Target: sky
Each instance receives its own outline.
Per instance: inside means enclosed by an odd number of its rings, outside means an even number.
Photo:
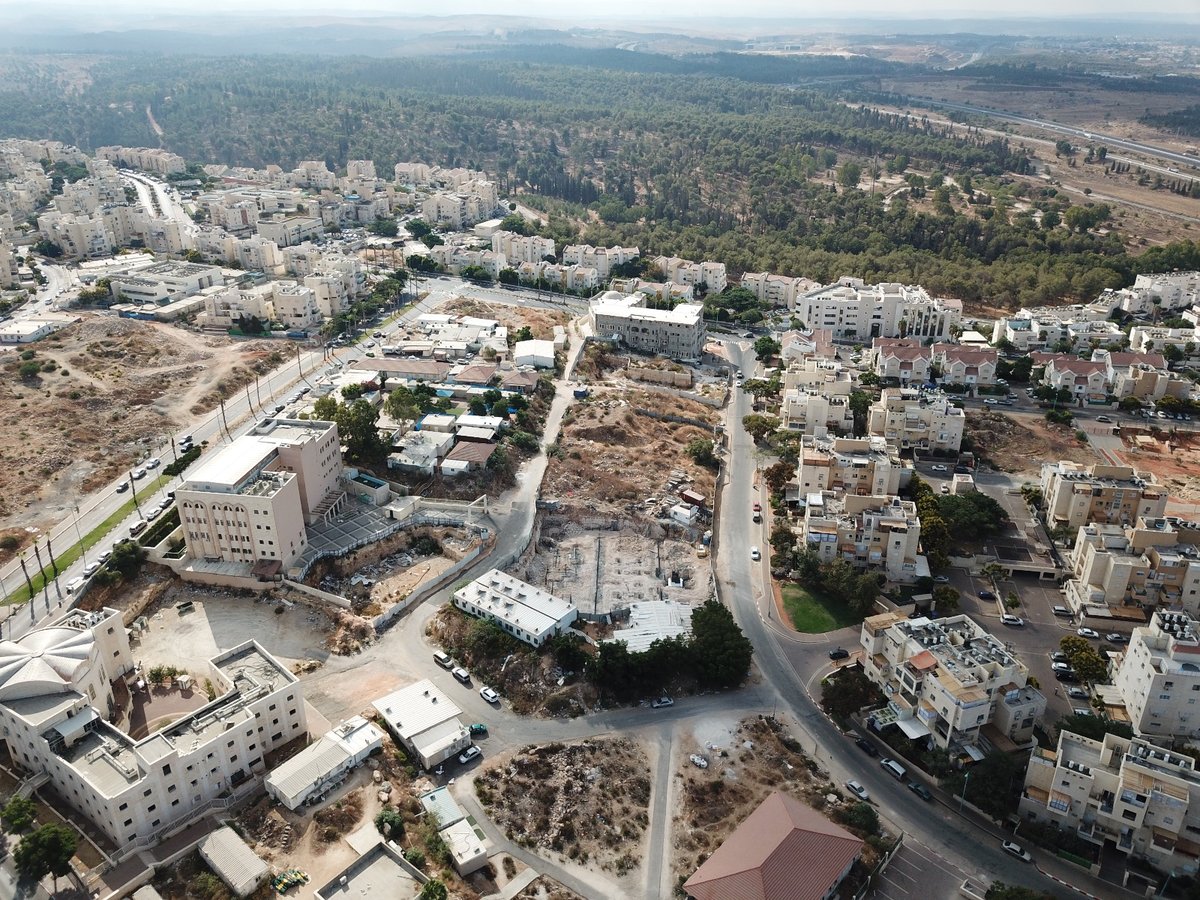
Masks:
[[[1200,18],[1200,3],[1195,0],[1145,0],[1132,6],[1127,0],[1007,0],[1003,3],[986,3],[981,0],[921,0],[903,5],[883,0],[844,0],[836,4],[806,0],[743,0],[732,7],[726,0],[606,0],[602,3],[566,6],[559,0],[528,0],[516,5],[500,5],[491,0],[443,0],[435,5],[411,0],[345,0],[342,4],[323,0],[133,0],[105,0],[101,3],[72,0],[47,0],[31,5],[25,0],[0,0],[0,9],[57,13],[76,11],[89,18],[105,15],[122,19],[140,14],[152,19],[171,13],[190,15],[279,13],[352,15],[356,13],[395,16],[450,16],[476,14],[545,17],[559,20],[635,18],[642,20],[663,20],[700,17],[790,19],[845,19],[850,25],[855,18],[868,17],[891,19],[957,18],[976,19],[1031,17],[1035,18],[1177,16],[1193,20]]]

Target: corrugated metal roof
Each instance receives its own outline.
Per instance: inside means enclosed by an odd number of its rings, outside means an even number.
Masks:
[[[862,841],[801,802],[776,791],[753,811],[684,885],[685,892],[698,900],[820,900],[861,852]]]
[[[329,735],[325,735],[271,771],[266,778],[266,783],[280,795],[290,800],[297,797],[315,784],[319,783],[346,763],[350,754],[344,746]]]
[[[202,857],[219,877],[239,896],[244,896],[254,890],[268,875],[268,865],[248,847],[237,833],[227,826],[222,826],[202,840],[198,848]]]

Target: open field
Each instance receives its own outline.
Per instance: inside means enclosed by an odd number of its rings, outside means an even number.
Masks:
[[[781,584],[783,603],[793,625],[797,631],[808,633],[825,633],[855,624],[862,621],[842,605],[799,584],[793,583]]]
[[[1067,460],[1090,464],[1100,461],[1090,447],[1075,438],[1073,428],[1048,424],[1040,413],[1017,416],[986,409],[968,411],[966,429],[983,458],[997,469],[1019,475],[1033,476],[1039,474],[1041,464],[1048,460]]]
[[[1120,434],[1125,448],[1120,454],[1127,464],[1141,471],[1153,473],[1161,484],[1168,489],[1173,498],[1187,502],[1200,502],[1200,481],[1196,474],[1200,469],[1200,437],[1191,432],[1178,432],[1172,435],[1160,429],[1153,430],[1123,426]]]
[[[22,352],[0,355],[0,368],[6,376],[0,391],[0,417],[9,424],[9,438],[0,449],[0,526],[38,525],[67,515],[77,498],[116,477],[146,455],[148,447],[213,409],[220,400],[282,360],[278,350],[268,342],[236,343],[225,338],[198,335],[161,324],[90,315]],[[37,377],[19,378],[17,369],[28,360],[42,364]]]
[[[511,331],[527,326],[531,329],[534,339],[552,339],[554,325],[565,327],[570,318],[569,314],[564,311],[489,302],[477,299],[459,297],[442,304],[437,308],[439,313],[494,319]]]

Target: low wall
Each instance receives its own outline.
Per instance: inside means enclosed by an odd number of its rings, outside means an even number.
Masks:
[[[424,583],[414,590],[403,600],[372,619],[376,634],[381,633],[391,626],[402,613],[423,601],[454,581],[458,576],[490,548],[488,541],[475,547],[466,555],[434,579]]]
[[[284,578],[282,581],[282,585],[323,603],[329,604],[344,609],[349,609],[353,606],[348,599],[310,586],[298,581],[294,581]]]
[[[624,370],[624,374],[636,380],[681,388],[690,388],[693,383],[692,373],[686,371],[682,372],[647,368],[636,366],[629,366]]]

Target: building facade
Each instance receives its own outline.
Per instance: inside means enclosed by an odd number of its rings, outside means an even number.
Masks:
[[[1157,611],[1148,625],[1134,629],[1129,643],[1113,666],[1113,684],[1121,697],[1135,734],[1169,742],[1188,742],[1200,738],[1200,623],[1187,614]]]
[[[832,331],[836,340],[865,342],[879,337],[890,338],[908,337],[922,339],[933,338],[947,341],[958,328],[961,320],[962,302],[956,299],[932,299],[922,287],[885,283],[867,287],[861,279],[843,278],[837,283],[809,292],[796,299],[795,313],[808,327],[826,328]]]
[[[915,504],[895,496],[864,496],[832,491],[806,493],[804,515],[799,527],[799,538],[804,547],[814,552],[823,563],[844,560],[859,568],[880,570],[891,582],[907,583],[929,576],[928,562],[920,552],[920,523]]]
[[[797,469],[797,480],[801,496],[812,492],[839,491],[854,495],[878,497],[895,495],[909,480],[911,469],[905,469],[895,450],[883,438],[842,438],[804,437],[802,443]]]
[[[1063,527],[1074,531],[1087,524],[1134,524],[1140,519],[1157,519],[1164,515],[1169,497],[1167,491],[1160,487],[1151,473],[1140,473],[1131,467],[1097,464],[1088,466],[1066,461],[1043,464],[1041,470],[1041,488],[1047,524],[1051,529]]]
[[[600,339],[617,340],[629,348],[643,352],[660,354],[675,359],[698,359],[702,356],[706,337],[706,328],[703,318],[703,308],[700,304],[682,303],[669,310],[648,308],[646,298],[640,294],[624,295],[614,291],[609,291],[590,301],[591,332]]]
[[[867,430],[871,436],[880,437],[899,449],[911,449],[956,454],[960,451],[966,421],[964,410],[951,404],[950,396],[937,391],[907,388],[889,388],[882,391],[880,399],[873,403],[868,414]]]

